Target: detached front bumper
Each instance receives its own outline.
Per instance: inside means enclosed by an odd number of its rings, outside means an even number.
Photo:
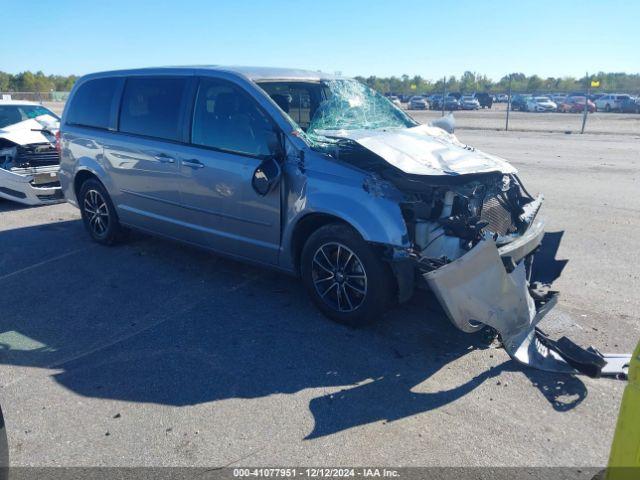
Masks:
[[[39,205],[63,202],[64,200],[58,177],[59,165],[34,168],[17,169],[7,170],[0,168],[0,197],[27,205]]]
[[[543,296],[531,294],[525,258],[540,245],[544,232],[544,222],[536,219],[522,236],[498,248],[493,240],[482,240],[467,253],[455,260],[436,269],[421,274],[439,301],[451,322],[462,331],[472,333],[487,325],[495,329],[500,335],[505,349],[513,359],[523,364],[542,370],[567,373],[583,373],[593,377],[602,375],[623,376],[628,368],[629,355],[603,355],[593,349],[583,349],[564,337],[557,342],[548,338],[536,326],[557,302],[557,292],[550,292]]]

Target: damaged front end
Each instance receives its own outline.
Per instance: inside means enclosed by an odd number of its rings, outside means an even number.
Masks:
[[[531,281],[533,257],[544,236],[544,222],[536,217],[542,202],[542,197],[532,198],[515,175],[502,176],[501,181],[476,181],[447,190],[441,202],[442,208],[435,218],[414,220],[415,239],[420,251],[418,257],[420,275],[439,301],[452,323],[461,330],[470,333],[488,325],[497,331],[506,350],[513,359],[524,365],[547,371],[567,373],[581,373],[593,377],[606,376],[625,376],[630,355],[604,355],[592,348],[584,349],[564,337],[557,341],[550,339],[536,326],[557,302],[558,293]],[[411,205],[410,212],[407,216],[415,215],[415,205]]]
[[[0,130],[0,197],[27,205],[40,205],[60,202],[64,200],[58,177],[60,156],[57,150],[55,134],[57,130],[57,125],[53,126],[48,123],[39,122],[38,119],[30,119]]]
[[[521,364],[547,371],[585,374],[591,376],[625,376],[630,355],[602,355],[593,348],[583,349],[566,338],[554,341],[536,326],[557,302],[558,293],[530,280],[534,255],[541,244],[545,231],[544,221],[537,216],[544,200],[542,195],[532,196],[511,168],[495,169],[497,162],[490,163],[494,171],[481,171],[477,164],[483,161],[482,153],[466,146],[458,146],[455,158],[450,154],[448,168],[471,169],[481,172],[450,175],[425,174],[421,171],[410,173],[411,169],[427,170],[433,166],[425,163],[416,166],[407,162],[407,143],[403,142],[404,152],[390,154],[387,150],[389,135],[370,135],[361,138],[357,135],[335,139],[333,156],[371,172],[363,186],[372,196],[390,196],[389,190],[402,192],[402,199],[399,204],[412,246],[408,253],[418,271],[418,283],[432,290],[452,323],[463,332],[472,333],[488,325],[497,331],[509,355]],[[399,266],[407,266],[406,255],[401,262],[392,260],[391,265],[397,277],[401,301],[406,288],[406,275],[399,275]],[[396,136],[406,136],[407,132],[390,132]],[[450,142],[453,136],[443,137],[443,142]]]
[[[509,355],[518,362],[542,370],[571,373],[582,373],[595,377],[602,375],[625,375],[630,355],[603,355],[591,348],[584,350],[565,338],[555,341],[548,337],[536,326],[557,301],[557,293],[531,281],[533,258],[544,237],[544,222],[537,217],[544,197],[530,195],[517,175],[516,169],[502,158],[482,152],[459,141],[453,133],[453,117],[444,117],[429,125],[420,125],[374,91],[353,80],[335,79],[320,83],[320,95],[310,95],[308,125],[295,131],[313,150],[344,164],[355,167],[363,175],[362,188],[369,196],[368,212],[389,211],[379,207],[383,204],[397,206],[399,222],[406,226],[406,235],[392,245],[384,235],[363,235],[371,243],[385,246],[385,256],[397,280],[398,300],[402,302],[410,297],[415,286],[423,286],[433,291],[452,323],[462,331],[472,333],[488,325],[497,331]],[[354,194],[354,206],[363,200]],[[282,84],[280,94],[292,85]],[[295,101],[283,107],[289,112]]]

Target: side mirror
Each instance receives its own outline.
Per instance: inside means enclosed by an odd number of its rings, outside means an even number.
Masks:
[[[253,175],[252,184],[253,189],[261,196],[266,196],[278,183],[281,176],[281,168],[275,156],[266,159],[258,166]]]

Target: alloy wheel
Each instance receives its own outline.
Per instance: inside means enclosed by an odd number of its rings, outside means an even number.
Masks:
[[[86,192],[83,206],[92,232],[98,237],[103,237],[106,233],[108,229],[110,219],[107,204],[100,192],[96,190],[92,189]]]
[[[330,307],[336,311],[343,313],[353,312],[361,306],[367,296],[367,276],[363,264],[356,254],[346,246],[337,242],[330,242],[322,245],[317,249],[313,256],[311,273],[315,289],[322,300]]]

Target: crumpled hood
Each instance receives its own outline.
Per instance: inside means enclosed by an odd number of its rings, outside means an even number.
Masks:
[[[427,125],[420,125],[415,127],[398,129],[321,131],[315,133],[329,136],[351,139],[382,158],[395,167],[408,174],[437,176],[438,175],[458,175],[493,172],[499,171],[504,174],[517,173],[516,169],[506,161],[496,156],[485,153],[460,142],[455,135],[448,133],[440,128]]]
[[[59,122],[56,118],[49,115],[42,115],[32,119],[28,119],[5,127],[0,130],[0,137],[8,140],[19,145],[25,145],[34,143],[55,142],[55,133],[59,128]],[[48,129],[52,134],[48,134],[39,130],[44,128]]]

